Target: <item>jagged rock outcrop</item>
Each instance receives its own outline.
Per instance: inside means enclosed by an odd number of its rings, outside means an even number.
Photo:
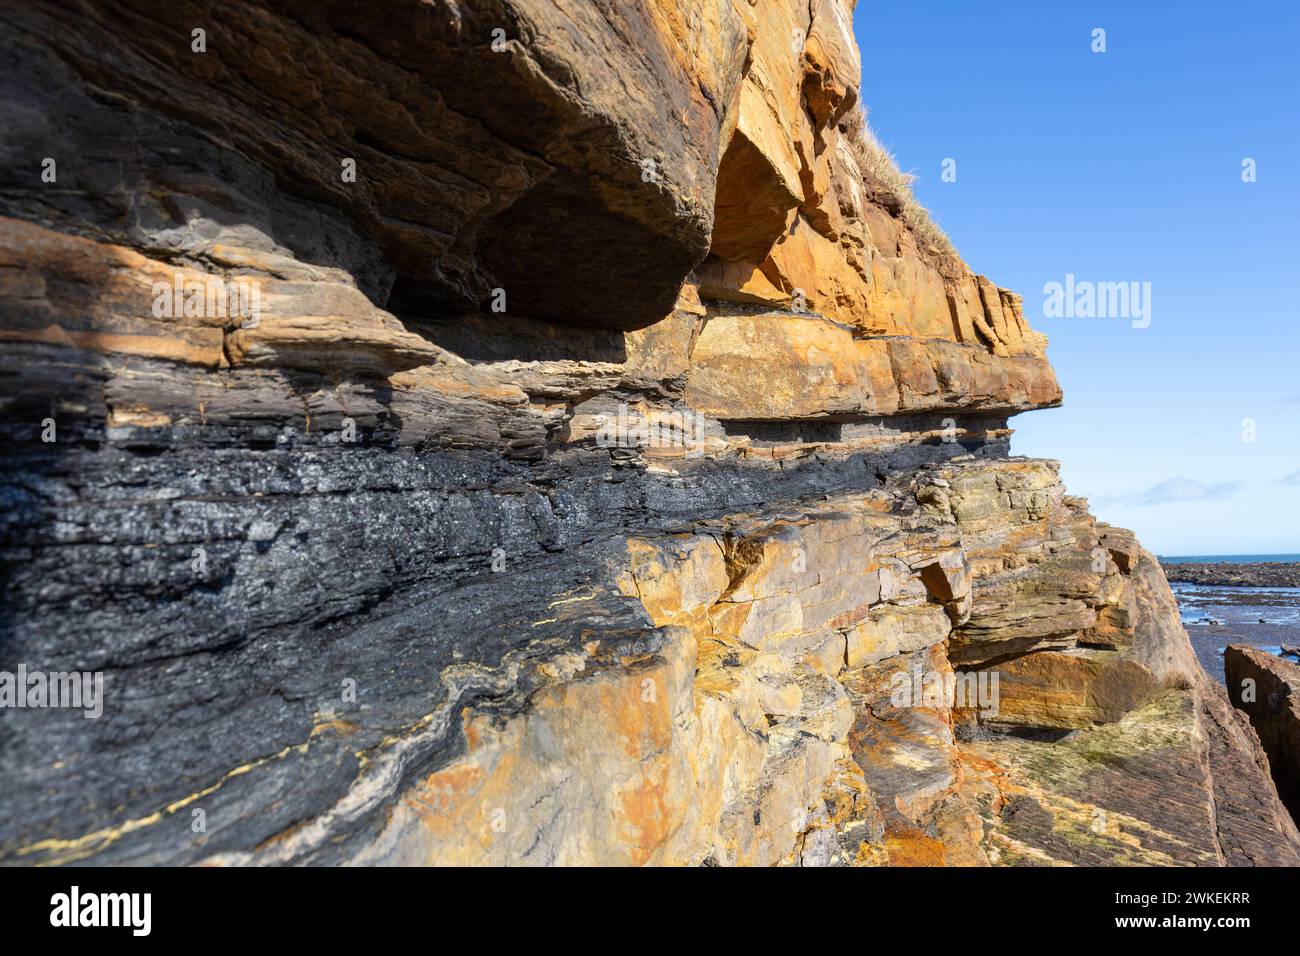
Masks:
[[[1300,845],[1250,727],[1197,667],[1159,565],[1124,531],[1100,525],[1061,486],[1053,462],[1010,457],[1008,416],[1061,401],[1042,337],[1026,324],[1019,297],[973,272],[913,219],[895,188],[872,172],[858,105],[859,61],[848,0],[582,4],[517,0],[356,5],[265,0],[223,6],[55,3],[0,8],[5,163],[0,164],[0,374],[3,378],[0,670],[102,674],[103,716],[64,707],[0,708],[0,863],[1298,864]]]
[[[1300,666],[1253,647],[1245,645],[1228,645],[1224,653],[1225,680],[1232,702],[1248,716],[1268,756],[1270,769],[1279,794],[1294,819],[1300,819]]]

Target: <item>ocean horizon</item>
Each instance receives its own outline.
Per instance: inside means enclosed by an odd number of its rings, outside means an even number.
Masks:
[[[1162,563],[1300,563],[1300,553],[1290,553],[1286,554],[1246,554],[1224,555],[1157,555],[1157,559]]]

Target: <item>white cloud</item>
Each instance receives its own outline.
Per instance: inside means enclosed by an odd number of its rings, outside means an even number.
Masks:
[[[1092,499],[1094,505],[1121,505],[1131,507],[1146,507],[1180,502],[1222,500],[1232,497],[1242,488],[1242,483],[1234,481],[1211,483],[1181,477],[1171,478],[1144,489],[1097,496]],[[1300,479],[1300,472],[1286,477]]]

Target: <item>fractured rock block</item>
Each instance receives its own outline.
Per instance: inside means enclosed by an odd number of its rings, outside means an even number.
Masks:
[[[869,611],[866,618],[847,631],[847,665],[850,669],[868,665],[903,654],[907,654],[941,642],[947,638],[952,626],[947,614],[941,607],[930,605],[911,607],[882,605]]]
[[[1234,644],[1227,647],[1224,653],[1225,680],[1232,703],[1249,718],[1268,757],[1268,764],[1279,795],[1294,819],[1300,819],[1300,667],[1257,648]]]
[[[1065,651],[1039,651],[989,665],[998,675],[999,698],[993,713],[984,715],[983,720],[997,724],[1041,728],[1071,729],[1116,721],[1145,702],[1159,686],[1152,675],[1138,663],[1112,651],[1073,649]]]
[[[1133,573],[1140,559],[1141,549],[1131,531],[1112,527],[1108,525],[1099,524],[1099,544],[1109,552],[1110,556],[1122,573],[1127,574]]]

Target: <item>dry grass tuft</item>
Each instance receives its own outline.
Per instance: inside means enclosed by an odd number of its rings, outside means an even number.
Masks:
[[[861,170],[897,199],[901,217],[917,237],[918,244],[940,255],[957,256],[956,249],[941,228],[931,217],[927,209],[916,200],[911,187],[916,175],[902,171],[892,153],[880,143],[868,123],[865,109],[860,108],[850,111],[840,125],[841,132],[846,136]]]

